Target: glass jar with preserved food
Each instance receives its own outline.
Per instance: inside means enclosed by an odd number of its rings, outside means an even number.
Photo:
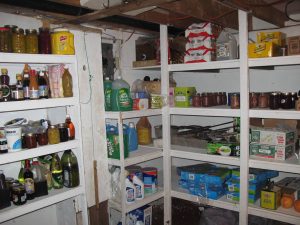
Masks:
[[[240,107],[240,94],[238,93],[232,93],[230,96],[231,100],[230,98],[230,105],[232,109],[239,109]]]
[[[51,54],[51,41],[50,32],[48,28],[41,27],[40,29],[39,27],[39,34],[38,38],[39,48],[39,53],[42,54]]]
[[[37,30],[35,29],[26,29],[26,35],[25,39],[26,43],[26,53],[35,54],[37,54],[39,52],[38,49],[38,39]]]
[[[13,30],[19,27],[15,26],[16,25],[5,25],[4,27],[9,29],[9,47],[8,45],[9,52],[13,52],[12,42],[13,36]]]
[[[258,99],[258,107],[261,108],[266,108],[270,105],[269,104],[268,105],[269,101],[267,93],[260,93]]]
[[[1,27],[0,28],[0,52],[10,52],[9,45],[10,45],[9,41],[10,42],[9,32],[9,28]]]
[[[209,107],[209,97],[207,93],[203,93],[201,94],[202,100],[202,106],[205,107]]]
[[[281,94],[280,107],[283,109],[291,109],[292,107],[292,97],[290,93],[286,92],[287,93],[283,93]]]
[[[16,205],[22,205],[26,203],[27,201],[26,193],[24,185],[23,185],[16,183],[14,185],[13,183],[12,190],[12,195],[13,203]]]
[[[25,43],[25,39],[24,30],[20,28],[16,28],[13,30],[12,41],[12,48],[14,53],[24,53],[26,52]]]
[[[269,97],[269,108],[273,110],[279,109],[280,107],[280,93],[274,92],[272,92]]]
[[[292,102],[291,107],[292,108],[294,109],[295,107],[296,102],[298,98],[297,93],[298,92],[291,92],[291,104]]]
[[[199,93],[195,95],[194,95],[192,99],[192,106],[195,107],[201,107],[202,103],[200,94]]]
[[[36,135],[32,133],[29,133],[25,135],[26,145],[26,147],[29,149],[38,147],[37,146]]]
[[[39,146],[47,145],[48,143],[48,136],[46,131],[43,131],[37,134],[37,139]]]
[[[55,144],[60,143],[60,137],[59,130],[55,125],[51,125],[48,129],[48,140],[49,144]]]
[[[222,99],[223,105],[227,105],[227,96],[226,92],[222,92]]]
[[[258,105],[258,94],[254,92],[250,92],[252,93],[249,93],[249,108],[256,108]]]
[[[69,136],[67,127],[65,123],[60,123],[58,126],[60,138],[60,142],[65,142],[69,140]]]

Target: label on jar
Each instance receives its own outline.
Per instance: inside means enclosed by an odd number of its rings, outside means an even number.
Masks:
[[[29,99],[30,97],[30,93],[28,85],[27,87],[23,87],[23,92],[24,98]]]
[[[35,192],[34,185],[34,180],[31,178],[26,178],[25,181],[25,189],[27,194],[33,194]]]
[[[41,85],[40,84],[39,89],[38,93],[39,91],[39,97],[48,97],[48,86],[46,85]]]
[[[30,90],[29,94],[30,92],[30,99],[38,99],[39,97],[39,91],[37,90]]]

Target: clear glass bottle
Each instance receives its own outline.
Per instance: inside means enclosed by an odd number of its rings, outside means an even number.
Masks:
[[[30,88],[29,90],[30,83],[29,74],[27,70],[24,70],[24,73],[23,78],[24,76],[23,83],[23,88],[24,100],[29,100],[30,98]]]

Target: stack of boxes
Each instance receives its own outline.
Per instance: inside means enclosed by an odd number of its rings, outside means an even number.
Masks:
[[[271,159],[280,160],[285,160],[294,155],[295,151],[296,135],[296,131],[291,129],[267,128],[251,128],[251,132],[250,155]]]
[[[180,178],[179,185],[184,189],[188,190],[190,194],[199,196],[204,198],[213,199],[215,200],[219,198],[224,195],[226,190],[225,186],[225,182],[230,178],[231,174],[231,170],[226,168],[217,167],[211,164],[205,163],[206,164],[201,164],[183,167],[178,167],[178,171]]]
[[[186,53],[184,57],[184,63],[194,63],[201,62],[216,61],[216,40],[218,36],[218,27],[211,23],[206,22],[206,23],[193,24],[189,26],[185,32],[185,36],[188,40],[186,47]]]
[[[269,178],[270,179],[278,176],[278,172],[276,171],[257,169],[250,168],[249,175],[248,199],[248,202],[254,204],[259,197],[260,197],[260,193],[261,191],[265,186]],[[227,199],[235,201],[239,201],[240,179],[240,172],[237,168],[237,170],[232,170],[232,177],[226,182],[227,188],[227,196],[226,194]]]

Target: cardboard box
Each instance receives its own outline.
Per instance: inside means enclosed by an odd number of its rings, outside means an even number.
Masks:
[[[268,42],[272,42],[277,45],[282,46],[283,42],[282,39],[283,41],[283,34],[280,32],[258,32],[257,35],[257,42],[259,43]]]
[[[276,186],[275,185],[272,189],[268,190],[266,189],[261,191],[261,193],[260,206],[263,208],[276,210],[281,204],[281,188]]]
[[[217,38],[221,30],[220,27],[212,23],[206,22],[202,22],[204,23],[195,23],[189,26],[185,31],[185,37],[188,38],[192,38],[202,36],[206,36],[210,38]]]
[[[249,43],[248,46],[248,54],[249,58],[256,58],[271,57],[278,56],[279,54],[279,49],[277,45],[276,45],[272,42],[264,42],[262,43]]]
[[[296,55],[300,54],[300,36],[293,36],[295,37],[291,37],[287,38],[288,54],[289,55]]]
[[[132,211],[127,214],[126,223],[128,225],[136,225],[138,221],[144,222],[142,223],[145,225],[152,225],[152,206],[147,205]]]
[[[291,129],[270,128],[251,128],[251,142],[252,142],[269,145],[288,145],[293,144],[296,142],[296,138],[297,136],[295,130]]]
[[[178,107],[188,107],[192,105],[192,95],[193,97],[196,93],[196,91],[195,87],[175,87],[175,106]]]
[[[294,155],[295,151],[295,146],[294,144],[290,145],[268,145],[256,143],[250,143],[249,149],[250,151],[250,155],[258,156],[259,157],[272,159],[279,160],[285,160],[289,158]]]
[[[216,49],[216,40],[214,39],[205,39],[205,38],[201,36],[199,37],[193,38],[188,41],[185,46],[185,50],[187,51],[194,50],[198,50],[196,49],[202,46],[205,46],[207,48]]]

